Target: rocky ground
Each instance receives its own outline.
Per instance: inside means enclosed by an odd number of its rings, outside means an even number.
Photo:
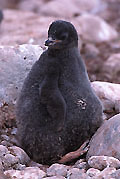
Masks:
[[[120,157],[119,144],[120,139],[119,135],[120,127],[120,70],[120,40],[119,36],[120,32],[120,21],[119,14],[120,2],[116,0],[60,0],[62,1],[54,0],[0,0],[0,6],[3,10],[4,18],[0,26],[0,135],[0,179],[4,178],[31,179],[38,179],[42,178],[59,179],[65,178],[70,179],[92,179],[107,179],[120,178]],[[15,103],[25,77],[29,71],[34,62],[38,59],[44,48],[44,41],[47,37],[47,30],[50,23],[56,19],[64,19],[70,21],[75,25],[79,35],[79,46],[82,56],[85,61],[90,79],[92,82],[91,84],[97,94],[103,103],[104,115],[103,115],[105,122],[98,130],[92,138],[89,144],[89,149],[86,156],[84,155],[76,161],[66,165],[56,163],[50,166],[46,166],[33,162],[22,149],[16,146],[16,139],[15,137],[17,130],[15,118]]]

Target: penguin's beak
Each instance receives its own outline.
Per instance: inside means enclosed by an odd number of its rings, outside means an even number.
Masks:
[[[56,40],[58,39],[53,40],[51,37],[49,38],[45,41],[45,46],[51,46],[56,44],[62,41],[60,40]]]

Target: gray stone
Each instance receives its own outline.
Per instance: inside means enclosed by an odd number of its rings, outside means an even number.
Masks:
[[[8,168],[14,165],[18,162],[17,158],[11,154],[6,154],[4,157],[3,161],[5,169],[6,168]]]
[[[108,42],[112,40],[117,38],[118,36],[118,34],[116,30],[101,18],[100,17],[88,14],[85,14],[76,18],[76,22],[77,20],[79,24],[81,29],[81,38],[86,41],[89,42],[95,43]],[[94,27],[96,28],[93,28]]]
[[[100,174],[100,170],[93,168],[91,168],[87,170],[86,174],[91,177],[95,177],[96,175]]]
[[[65,177],[61,176],[54,176],[50,177],[46,177],[43,179],[65,179]]]
[[[79,160],[71,167],[76,168],[87,170],[88,164],[87,166],[87,161],[86,163],[84,159],[81,159]]]
[[[93,157],[89,158],[88,163],[90,167],[100,170],[102,170],[107,167],[112,167],[117,169],[120,168],[120,161],[117,159],[113,157],[103,156],[91,156]]]
[[[108,167],[106,168],[94,177],[92,178],[95,179],[114,179],[111,177],[111,173],[112,175],[116,170],[116,169],[112,167]]]
[[[8,170],[3,173],[10,178],[14,178],[18,179],[22,178],[23,179],[41,179],[45,177],[46,175],[46,173],[38,168],[39,167],[26,167],[25,169],[20,171],[18,170]]]
[[[15,146],[11,146],[13,147],[9,147],[9,151],[10,151],[12,155],[14,155],[19,162],[20,163],[25,165],[26,164],[30,161],[30,159],[23,149],[20,149],[22,148]]]
[[[30,159],[24,151],[20,148],[15,146],[9,147],[7,148],[6,146],[0,145],[0,161],[1,161],[0,165],[0,169],[8,170],[12,168],[13,167],[17,169],[21,169],[25,168],[25,166],[30,160]]]
[[[103,104],[103,109],[106,114],[108,114],[108,115],[107,119],[108,118],[116,114],[117,113],[119,113],[120,107],[120,93],[119,95],[120,89],[120,84],[116,84],[107,82],[94,81],[96,82],[92,82],[91,84],[98,97],[99,97]]]
[[[47,174],[48,176],[52,176],[56,175],[57,176],[62,176],[66,177],[67,173],[67,172],[70,167],[62,164],[56,164],[58,163],[51,165],[47,170]]]
[[[67,178],[72,179],[86,179],[87,175],[85,174],[84,170],[81,170],[77,168],[73,168],[69,170],[67,174]]]
[[[17,47],[7,46],[0,46],[0,77],[1,75],[0,82],[0,106],[2,106],[6,101],[6,103],[10,103],[12,102],[14,104],[20,89],[27,74],[31,68],[31,67],[35,61],[37,61],[39,57],[42,52],[42,50],[39,46],[35,45],[27,45],[23,44],[25,45],[15,46]]]
[[[10,153],[7,148],[6,146],[0,145],[0,158],[2,159],[5,155]]]
[[[92,156],[100,156],[104,155],[107,156],[114,157],[120,160],[120,128],[120,114],[118,114],[116,115],[107,121],[106,120],[103,124],[97,131],[93,136],[90,142],[90,147],[87,154],[87,158],[90,158]]]
[[[7,127],[5,126],[11,127],[15,126],[15,110],[14,105],[16,102],[16,100],[20,91],[24,80],[31,68],[34,63],[38,60],[40,55],[43,51],[40,46],[36,45],[24,44],[23,45],[17,46],[0,46],[0,129]]]

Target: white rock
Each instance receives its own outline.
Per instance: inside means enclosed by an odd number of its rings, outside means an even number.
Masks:
[[[17,170],[9,170],[4,172],[5,175],[12,178],[21,179],[41,179],[46,176],[46,173],[38,168],[39,167],[26,167],[28,168],[24,168],[26,169],[21,171]]]
[[[81,16],[76,19],[78,22],[80,26],[81,30],[81,36],[84,40],[94,43],[99,43],[107,41],[110,41],[117,38],[118,34],[115,29],[114,29],[102,19],[100,17],[88,14],[85,14]]]
[[[120,84],[116,84],[107,82],[103,82],[95,81],[96,82],[92,82],[91,84],[98,97],[100,98],[102,102],[104,107],[104,111],[107,112],[113,112],[115,109],[117,113],[118,111],[119,113],[120,103]]]
[[[15,146],[11,146],[13,147],[9,147],[10,152],[12,153],[21,164],[27,164],[30,160],[30,159],[23,149],[20,149],[22,148]]]
[[[119,96],[120,92],[119,94],[120,90],[120,84],[117,84],[106,82],[94,81],[96,82],[92,82],[91,84],[93,88],[97,94],[100,98],[101,100],[104,99],[111,99],[114,103],[115,101],[120,99],[120,94]]]
[[[54,176],[50,177],[46,177],[43,179],[65,179],[65,177],[61,176]]]
[[[102,170],[107,167],[112,167],[117,169],[120,168],[120,161],[117,159],[113,157],[103,156],[94,156],[90,157],[90,159],[88,161],[88,165],[89,163],[90,167],[100,170]]]
[[[67,174],[67,172],[70,167],[62,164],[56,164],[58,163],[51,165],[47,170],[47,175],[50,176],[55,176],[53,175],[60,176],[64,176],[64,178]]]
[[[0,145],[0,158],[1,158],[7,154],[9,154],[10,153],[7,148],[8,147],[6,147],[2,145]]]
[[[99,174],[100,174],[100,170],[93,168],[89,168],[91,169],[88,169],[86,173],[87,173],[88,176],[93,177]]]
[[[81,170],[77,168],[74,168],[70,169],[67,173],[67,178],[72,179],[86,179],[87,175],[86,174],[84,171],[85,170]],[[88,179],[89,179],[89,177],[87,178]]]
[[[115,162],[116,163],[112,162],[112,167],[116,165],[117,168],[119,168],[120,164],[120,142],[119,144],[120,138],[120,114],[118,114],[107,120],[102,124],[102,125],[96,132],[91,139],[90,143],[89,144],[89,150],[88,150],[86,158],[88,159],[89,158],[92,156],[105,156],[114,157]],[[98,159],[98,163],[95,164],[95,161],[93,159],[93,164],[91,166],[95,165],[101,167],[105,168],[107,166],[111,165],[110,161],[102,160],[105,158],[103,157],[103,159],[102,158],[100,162]],[[108,165],[107,163],[108,161]],[[97,161],[97,158],[96,159]],[[116,160],[117,159],[119,160]],[[99,165],[100,163],[100,166]]]
[[[14,156],[11,154],[7,154],[5,155],[3,161],[4,159],[3,163],[4,161],[4,166],[7,167],[7,168],[12,166],[18,162],[18,159]]]
[[[43,51],[38,45],[33,45],[23,44],[25,45],[15,46],[16,47],[10,46],[0,46],[0,77],[1,75],[0,82],[0,105],[1,107],[4,102],[9,103],[11,103],[11,101],[14,105],[14,101],[15,101],[20,90],[24,80],[27,75],[27,74],[31,68],[32,65],[38,60],[40,55]]]
[[[111,174],[113,174],[116,170],[116,169],[112,167],[108,167],[106,168],[101,172],[94,177],[92,178],[95,179],[115,179],[113,178],[112,178]]]

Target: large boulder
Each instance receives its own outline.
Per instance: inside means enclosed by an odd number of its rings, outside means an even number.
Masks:
[[[32,66],[39,57],[43,50],[37,45],[28,45],[23,44],[25,45],[15,46],[16,47],[10,46],[0,46],[0,128],[7,125],[7,126],[11,127],[14,123],[15,116],[14,111],[14,105],[25,78],[30,70]],[[1,133],[1,129],[0,131]]]
[[[107,167],[113,167],[117,169],[119,169],[120,167],[120,161],[117,159],[113,157],[103,156],[92,156],[88,161],[89,166],[92,168],[99,169],[97,170],[102,170],[106,168]]]
[[[111,156],[116,158],[120,160],[120,114],[118,114],[116,115],[107,121],[106,120],[103,124],[97,131],[92,138],[90,142],[90,147],[87,154],[87,159],[91,157],[92,156]]]
[[[5,103],[10,103],[11,101],[13,104],[16,99],[19,91],[27,74],[31,68],[31,67],[39,57],[42,52],[42,48],[36,45],[31,45],[23,44],[25,45],[15,46],[16,47],[8,46],[0,46],[0,106],[2,106],[2,103],[7,102]]]
[[[115,114],[120,113],[120,84],[116,84],[107,82],[94,81],[96,82],[92,82],[91,84],[98,97],[100,98],[103,104],[103,108],[104,112],[105,113],[107,114],[107,118],[108,118],[114,115]]]
[[[109,42],[110,41],[117,38],[118,36],[118,34],[114,28],[112,27],[106,22],[101,18],[97,16],[89,14],[83,14],[83,15],[76,18],[77,23],[78,22],[81,29],[81,36],[84,41],[95,43]]]

